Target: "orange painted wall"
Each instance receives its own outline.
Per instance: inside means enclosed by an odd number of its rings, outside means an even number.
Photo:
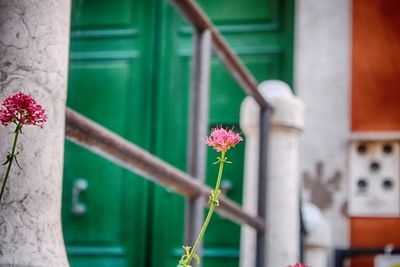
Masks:
[[[353,35],[352,58],[352,96],[351,106],[352,110],[351,119],[351,127],[353,131],[400,131],[400,0],[353,0]]]
[[[400,131],[400,0],[353,0],[353,30],[352,59],[351,127],[352,131]],[[351,247],[382,247],[388,243],[392,243],[400,249],[400,218],[350,218]],[[351,267],[373,267],[373,257],[364,257],[352,260]]]
[[[363,247],[380,248],[390,243],[392,243],[396,248],[400,248],[400,218],[352,218],[350,223],[351,231],[351,247]],[[373,257],[359,257],[361,258],[352,260],[352,267],[373,267]]]
[[[400,131],[400,0],[353,0],[353,37],[352,60],[351,125],[352,131]],[[393,243],[396,247],[400,249],[400,218],[350,218],[351,236],[351,247],[382,247],[389,243]],[[351,267],[373,267],[373,257],[363,257],[352,260]]]

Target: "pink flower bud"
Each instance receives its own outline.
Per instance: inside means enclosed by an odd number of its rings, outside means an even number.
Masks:
[[[205,143],[209,146],[211,146],[218,152],[225,152],[232,148],[237,144],[243,140],[240,136],[240,135],[231,130],[228,130],[221,127],[217,127],[212,130],[210,136],[206,139]]]
[[[14,95],[6,98],[2,103],[5,108],[0,109],[0,120],[3,125],[7,127],[10,123],[14,123],[24,125],[34,125],[38,126],[42,128],[47,119],[46,111],[31,97],[21,92],[19,92]]]

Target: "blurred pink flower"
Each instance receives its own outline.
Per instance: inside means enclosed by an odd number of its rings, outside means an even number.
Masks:
[[[225,129],[221,127],[215,127],[211,132],[210,136],[206,139],[205,143],[209,146],[211,146],[218,152],[225,152],[232,148],[237,144],[243,140],[240,136],[240,135],[229,129]]]
[[[21,92],[19,92],[14,95],[6,98],[2,103],[5,108],[0,109],[0,120],[3,125],[7,127],[10,123],[14,123],[24,125],[34,125],[38,126],[42,128],[47,119],[46,111],[31,97]]]

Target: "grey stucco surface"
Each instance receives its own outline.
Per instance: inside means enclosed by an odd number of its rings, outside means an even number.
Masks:
[[[69,35],[70,1],[66,0],[16,1],[0,0],[0,101],[18,91],[22,91],[31,95],[46,109],[49,118],[43,129],[32,126],[24,126],[17,147],[20,169],[14,164],[0,208],[0,266],[34,266],[63,267],[68,265],[61,228],[61,204],[65,111]],[[11,146],[13,126],[5,127],[0,126],[0,155],[3,159]],[[0,172],[2,179],[6,168],[1,168]]]
[[[351,59],[350,55],[351,43],[351,1],[345,0],[331,0],[327,1],[313,0],[298,0],[296,4],[295,89],[306,108],[306,115],[304,131],[301,137],[300,150],[300,169],[302,175],[312,177],[324,187],[334,178],[335,185],[331,188],[326,187],[326,200],[322,199],[323,203],[313,203],[323,208],[322,212],[331,222],[332,228],[333,246],[339,247],[348,245],[348,225],[347,218],[344,213],[346,205],[346,173],[347,149],[350,132],[349,128],[350,112],[350,96]],[[306,187],[304,195],[307,200],[313,199],[318,202],[315,196],[317,192],[311,192]],[[321,162],[323,167],[323,176],[319,175],[316,170]],[[314,182],[313,190],[322,190],[317,186]]]

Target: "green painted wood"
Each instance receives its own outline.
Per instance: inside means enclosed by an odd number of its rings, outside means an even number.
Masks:
[[[269,22],[275,20],[279,15],[278,10],[279,6],[277,0],[256,0],[238,1],[234,1],[228,4],[224,1],[220,0],[216,1],[204,0],[198,0],[200,4],[214,23],[219,24],[228,23],[243,24],[256,22],[254,21]]]
[[[192,28],[180,17],[167,1],[120,0],[112,1],[73,0],[68,105],[181,169],[186,171],[186,151],[188,130],[189,94],[192,47]],[[127,172],[71,143],[66,142],[65,169],[63,196],[63,225],[68,254],[72,267],[145,267],[176,266],[183,243],[184,199],[168,190]],[[281,79],[292,85],[294,0],[233,0],[228,3],[221,0],[199,0],[237,54],[252,72],[258,81],[269,79]],[[211,67],[210,128],[223,124],[238,129],[240,104],[245,95],[217,58],[212,57]],[[205,267],[238,267],[240,227],[216,214],[206,235],[204,262]],[[227,155],[234,164],[226,166],[224,178],[231,181],[233,188],[228,196],[240,203],[242,198],[244,144],[240,145]],[[70,213],[72,184],[78,177],[89,180],[89,188],[80,198],[88,207],[88,213],[82,217],[75,217]],[[207,183],[214,184],[217,167],[211,164],[218,155],[209,148],[208,159]]]
[[[206,247],[203,251],[203,257],[208,258],[232,258],[236,259],[235,258],[239,257],[239,252],[237,249],[233,248],[229,248],[211,247]],[[176,257],[180,257],[181,256],[183,252],[183,248],[180,248],[173,250],[172,255]]]
[[[79,28],[86,27],[90,28],[94,26],[106,28],[109,27],[128,27],[135,23],[134,22],[136,16],[135,9],[139,6],[135,5],[138,1],[115,0],[111,1],[107,0],[96,0],[95,5],[92,1],[84,0],[74,0],[73,3],[73,26]]]
[[[73,0],[68,97],[68,106],[101,124],[127,139],[145,148],[150,148],[150,143],[152,91],[147,89],[152,87],[151,71],[153,56],[153,47],[148,42],[153,39],[152,29],[152,17],[153,7],[150,1],[141,2],[130,0],[103,1]],[[63,206],[62,213],[64,234],[69,260],[72,267],[111,267],[146,266],[146,253],[148,225],[148,182],[144,179],[128,172],[72,143],[67,141],[65,145],[65,163],[63,193]],[[80,200],[87,206],[87,213],[79,217],[71,213],[72,185],[78,179],[88,180],[89,187],[81,196]]]
[[[292,85],[294,0],[247,0],[221,1],[199,0],[200,5],[208,12],[228,42],[246,65],[252,72],[258,81],[269,79],[281,79]],[[157,155],[186,171],[186,154],[188,118],[188,110],[192,48],[191,27],[166,3],[161,3],[159,17],[163,25],[158,29],[160,38],[156,65],[160,66],[157,76],[159,83],[157,89],[157,131],[155,151]],[[157,186],[154,191],[152,230],[152,266],[175,266],[179,258],[178,252],[183,244],[184,199],[161,187]],[[211,65],[210,127],[222,124],[239,129],[239,118],[240,104],[245,95],[217,58],[213,58]],[[205,238],[204,267],[215,267],[219,266],[232,267],[238,266],[239,261],[240,227],[217,214],[212,220]],[[228,196],[240,203],[242,198],[244,145],[240,144],[235,150],[229,152],[228,156],[234,163],[225,168],[224,179],[232,181],[233,187]],[[209,148],[208,159],[207,184],[215,184],[217,166],[210,164],[215,161],[217,154]]]

